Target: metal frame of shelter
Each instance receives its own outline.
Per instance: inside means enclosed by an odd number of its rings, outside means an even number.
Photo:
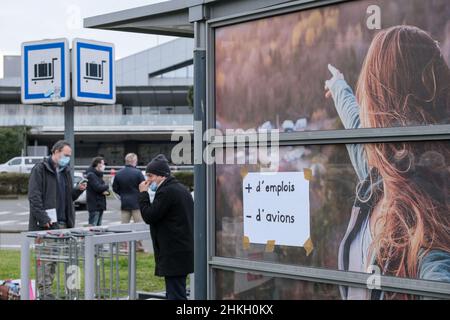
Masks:
[[[86,27],[113,30],[187,37],[193,37],[195,42],[194,57],[194,120],[202,123],[202,128],[194,128],[194,150],[200,150],[200,158],[194,158],[195,166],[195,245],[195,299],[216,299],[214,273],[218,270],[255,273],[274,277],[366,288],[369,274],[343,271],[221,257],[216,255],[215,218],[215,165],[207,165],[200,159],[206,143],[214,147],[214,136],[206,142],[202,139],[206,129],[215,128],[214,65],[214,37],[216,28],[257,19],[279,15],[302,10],[357,0],[302,0],[294,1],[271,0],[176,0],[84,19]],[[387,142],[450,140],[450,125],[443,124],[424,127],[406,127],[298,132],[286,134],[280,133],[280,146]],[[385,276],[381,276],[381,289],[383,290],[449,299],[450,295],[450,284],[439,282]],[[234,147],[251,146],[247,141],[242,144],[235,142]]]

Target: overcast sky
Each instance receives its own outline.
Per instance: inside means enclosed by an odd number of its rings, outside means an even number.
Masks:
[[[3,55],[20,55],[21,42],[66,37],[70,43],[73,38],[78,37],[114,43],[116,50],[116,58],[121,58],[168,41],[175,38],[169,37],[139,34],[126,32],[109,31],[83,28],[83,18],[126,9],[162,2],[162,0],[45,0],[0,0],[0,78],[3,78]]]

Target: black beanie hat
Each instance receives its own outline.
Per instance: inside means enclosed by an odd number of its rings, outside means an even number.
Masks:
[[[166,177],[170,176],[170,167],[169,167],[167,158],[163,155],[159,154],[151,160],[151,162],[147,165],[146,169],[146,173],[150,173],[154,174],[158,176],[162,176]]]

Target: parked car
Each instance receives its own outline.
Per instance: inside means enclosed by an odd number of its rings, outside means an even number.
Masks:
[[[43,157],[39,156],[38,157],[34,156],[25,156],[23,157],[16,157],[11,159],[5,163],[4,164],[0,164],[0,173],[30,173],[32,168],[38,163],[43,160]]]
[[[75,209],[78,210],[85,210],[87,209],[86,190],[81,193],[81,194],[74,202]],[[76,170],[74,173],[73,183],[74,189],[83,178],[84,180],[84,176],[82,172],[78,172]]]

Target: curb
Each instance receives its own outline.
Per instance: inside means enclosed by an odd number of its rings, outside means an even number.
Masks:
[[[19,196],[17,195],[0,195],[0,200],[15,200],[19,199]]]
[[[27,232],[29,230],[19,230],[15,229],[17,230],[11,229],[12,230],[3,229],[5,230],[0,229],[0,234],[19,234],[23,232]]]

